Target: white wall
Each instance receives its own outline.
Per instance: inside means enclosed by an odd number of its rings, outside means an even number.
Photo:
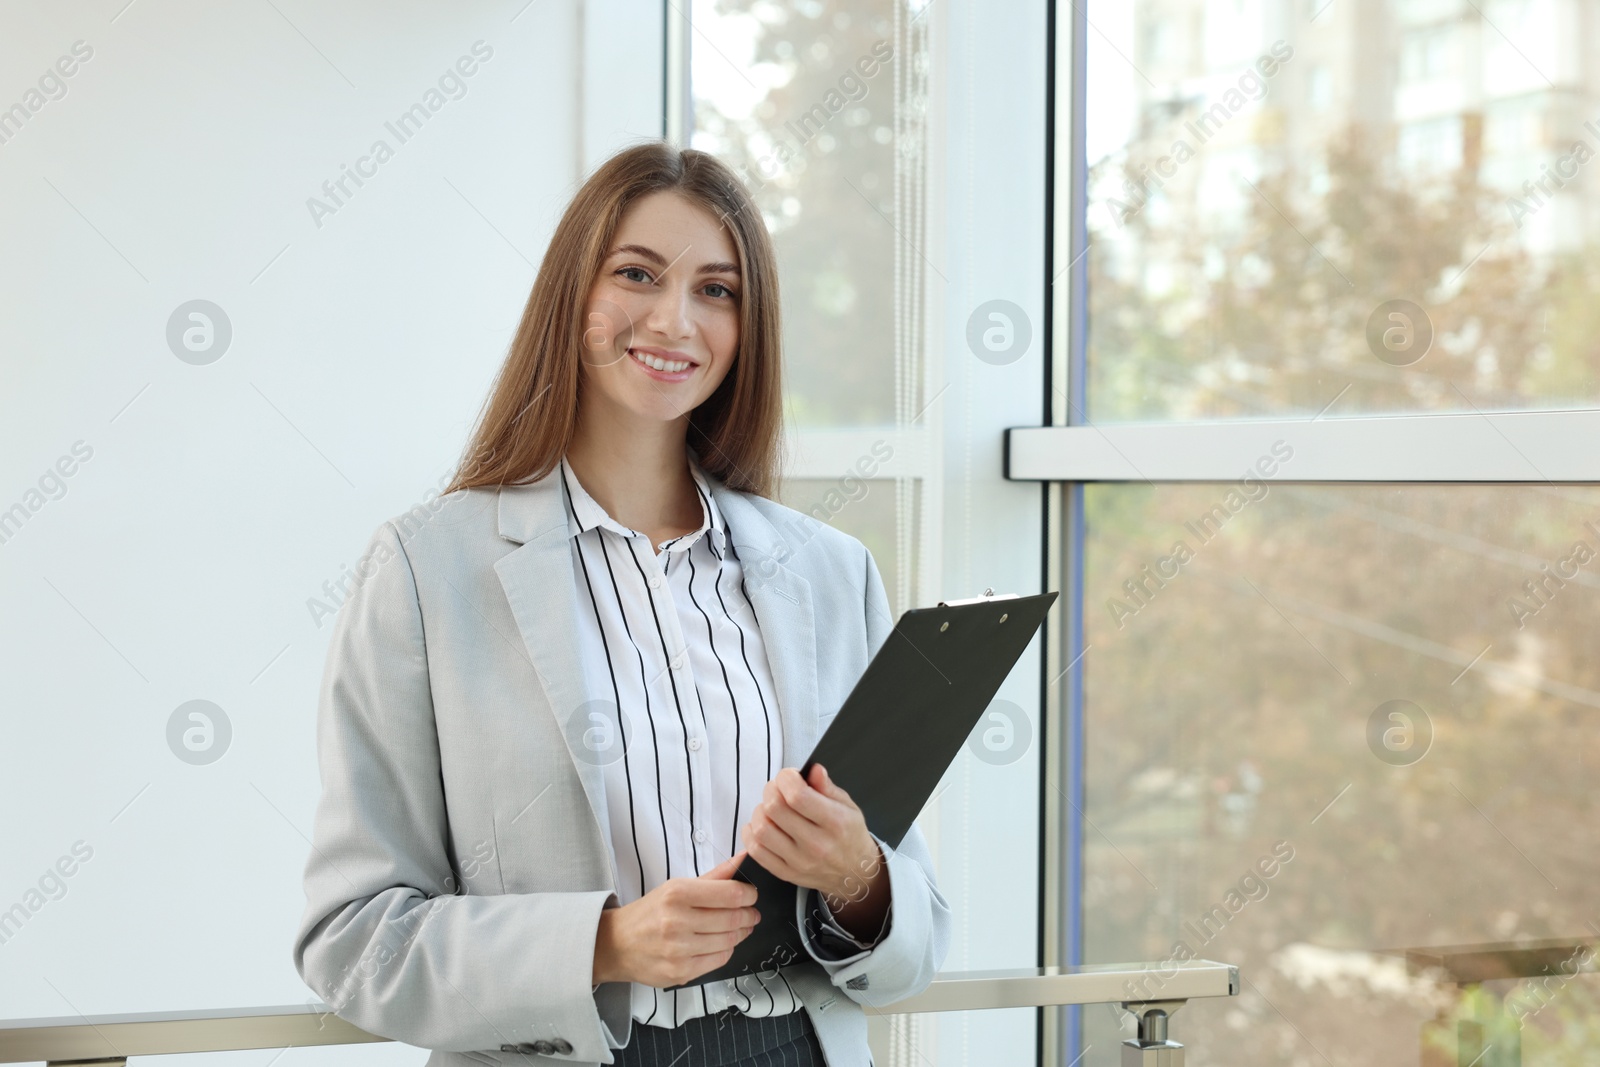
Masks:
[[[21,505],[0,528],[1,803],[8,814],[0,855],[0,911],[23,904],[19,929],[0,928],[0,1014],[11,1018],[300,1003],[310,995],[292,967],[291,943],[316,796],[314,707],[330,622],[315,623],[307,604],[349,564],[376,524],[443,484],[504,353],[554,221],[585,169],[631,138],[661,133],[661,25],[622,0],[466,2],[114,0],[76,4],[29,0],[0,8],[0,107],[39,105],[0,144],[0,512]],[[168,745],[169,718],[190,700],[215,702],[232,728],[224,756],[204,766],[183,762]],[[233,336],[219,359],[180,360],[166,338],[175,309],[199,298],[221,307]],[[404,144],[387,127],[479,43],[476,69]],[[381,138],[395,153],[318,224],[306,203]],[[295,1063],[422,1063],[423,1051],[387,1045],[295,1051]],[[273,1051],[139,1062],[265,1064]],[[32,98],[41,78],[81,40],[72,75]],[[61,856],[74,873],[30,897]]]

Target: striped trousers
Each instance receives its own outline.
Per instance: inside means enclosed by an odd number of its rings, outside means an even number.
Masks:
[[[734,1008],[729,1008],[711,1015],[692,1018],[675,1028],[659,1027],[634,1021],[628,1046],[615,1050],[617,1067],[826,1067],[826,1061],[809,1018],[803,1009],[777,1016],[751,1018]]]

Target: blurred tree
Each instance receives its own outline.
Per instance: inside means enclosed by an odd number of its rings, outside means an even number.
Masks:
[[[1086,572],[1087,850],[1085,901],[1090,962],[1168,958],[1180,941],[1197,955],[1240,964],[1249,983],[1237,1005],[1178,1017],[1195,1061],[1257,1067],[1293,1062],[1417,1063],[1420,1031],[1438,1010],[1438,990],[1405,976],[1398,953],[1409,947],[1593,935],[1590,894],[1600,863],[1571,833],[1600,819],[1593,780],[1600,763],[1600,660],[1594,656],[1600,561],[1552,584],[1544,576],[1582,540],[1600,556],[1600,491],[1547,486],[1291,486],[1293,458],[1267,484],[1090,486]],[[1375,147],[1353,131],[1329,145],[1322,191],[1292,168],[1258,181],[1242,225],[1162,233],[1154,211],[1132,214],[1120,239],[1170,266],[1159,287],[1090,250],[1091,415],[1097,419],[1316,414],[1346,388],[1335,412],[1492,408],[1587,402],[1599,363],[1592,298],[1600,258],[1593,251],[1538,263],[1513,240],[1502,201],[1461,174],[1409,181],[1385,169]],[[1411,367],[1385,365],[1367,347],[1366,322],[1376,304],[1398,297],[1425,305],[1437,330],[1433,350]],[[1408,766],[1387,762],[1369,745],[1369,719],[1396,698],[1417,704],[1432,735],[1426,755]],[[1590,1024],[1552,1009],[1526,1047],[1556,1063],[1591,1057]],[[1227,896],[1283,840],[1295,855],[1235,912]],[[1196,523],[1222,505],[1222,530],[1201,538]],[[1088,1040],[1108,1046],[1115,1036],[1105,1020],[1092,1021]],[[1179,568],[1165,563],[1181,541],[1192,554]],[[1514,597],[1536,609],[1530,616],[1509,610]],[[1562,1001],[1576,1012],[1581,982]]]
[[[1337,413],[1583,406],[1596,391],[1600,352],[1592,294],[1600,275],[1600,251],[1539,260],[1521,246],[1502,193],[1485,187],[1464,169],[1435,181],[1397,171],[1385,161],[1369,130],[1353,125],[1329,142],[1325,158],[1311,168],[1291,161],[1249,187],[1243,220],[1183,210],[1160,222],[1161,213],[1141,209],[1119,220],[1099,213],[1100,239],[1136,264],[1131,280],[1109,269],[1110,257],[1090,253],[1090,414],[1097,420],[1316,413],[1339,395]],[[1367,343],[1367,322],[1379,304],[1400,298],[1425,307],[1435,333],[1431,350],[1412,366],[1393,366],[1378,359]],[[1120,166],[1134,182],[1154,148],[1135,146]],[[1160,264],[1163,286],[1144,284],[1151,263]],[[1313,193],[1311,174],[1325,175],[1325,192]]]
[[[754,27],[754,63],[777,69],[776,86],[762,93],[753,86],[748,117],[734,117],[745,109],[696,94],[694,145],[716,154],[743,175],[774,236],[783,280],[786,395],[792,419],[800,426],[880,425],[894,422],[895,243],[901,240],[892,225],[894,189],[894,66],[907,58],[893,54],[891,18],[893,0],[818,0],[784,5],[762,0],[716,0],[718,18],[746,17]],[[695,69],[732,62],[698,34],[691,47]],[[858,62],[874,73],[864,77]]]

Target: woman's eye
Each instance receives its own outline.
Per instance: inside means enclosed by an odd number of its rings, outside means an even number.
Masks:
[[[642,284],[650,284],[653,280],[647,271],[637,266],[629,266],[618,269],[615,273],[630,281]],[[709,283],[704,290],[719,299],[734,299],[738,296],[731,288],[721,283]]]

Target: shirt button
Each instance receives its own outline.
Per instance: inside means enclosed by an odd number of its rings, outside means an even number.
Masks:
[[[696,737],[691,737],[688,742],[688,746],[691,751],[698,751],[701,747],[702,744],[700,738]]]
[[[661,584],[661,578],[658,576],[652,576],[649,580],[649,586],[652,588],[658,588]]]
[[[673,658],[671,663],[672,668],[676,670],[682,668],[683,664],[683,657],[680,655]]]
[[[707,839],[707,834],[702,830],[696,830],[694,833],[694,840],[698,843],[704,843]]]

